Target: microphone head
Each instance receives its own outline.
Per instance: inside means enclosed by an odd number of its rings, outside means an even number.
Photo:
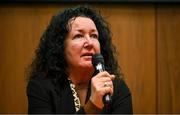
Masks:
[[[100,63],[104,65],[104,59],[102,55],[100,54],[94,54],[92,57],[92,63],[94,67],[98,64]]]

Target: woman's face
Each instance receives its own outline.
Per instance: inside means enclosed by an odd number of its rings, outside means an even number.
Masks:
[[[69,24],[69,32],[65,41],[65,54],[67,62],[69,69],[77,68],[80,69],[84,68],[91,69],[93,68],[91,61],[92,57],[92,55],[96,53],[100,53],[100,44],[98,40],[98,32],[96,26],[93,21],[89,18],[85,17],[76,17],[76,18],[70,21]]]

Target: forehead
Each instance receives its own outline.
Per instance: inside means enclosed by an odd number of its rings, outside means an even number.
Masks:
[[[96,29],[96,26],[93,20],[87,17],[78,16],[80,17],[75,17],[70,19],[68,24],[69,30],[70,30],[75,27],[76,28],[81,28],[90,27]]]

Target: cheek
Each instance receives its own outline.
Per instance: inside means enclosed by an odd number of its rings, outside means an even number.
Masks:
[[[77,62],[74,60],[78,60],[75,58],[78,58],[74,55],[76,55],[75,50],[73,52],[74,47],[72,46],[68,46],[65,53],[66,53],[66,60],[68,65],[71,66],[75,64],[73,63]]]
[[[72,43],[67,45],[66,54],[68,58],[72,59],[72,57],[75,58],[78,54],[79,56],[81,48],[80,45],[77,43]]]
[[[95,43],[95,53],[100,53],[100,45],[99,41]]]
[[[70,48],[73,53],[77,54],[81,52],[82,47],[82,43],[80,42],[75,42],[71,44]]]

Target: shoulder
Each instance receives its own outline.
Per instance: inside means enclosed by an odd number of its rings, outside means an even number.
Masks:
[[[123,97],[128,95],[132,95],[131,94],[130,90],[126,83],[124,79],[119,78],[115,78],[113,82],[114,88],[114,94],[115,98],[117,96]]]
[[[113,85],[116,87],[122,86],[120,87],[125,88],[127,87],[127,85],[124,79],[120,78],[116,78],[113,80]]]
[[[35,78],[34,78],[28,81],[27,88],[27,92],[30,93],[32,92],[37,93],[44,92],[42,93],[47,93],[55,88],[55,83],[54,79],[46,78],[37,77]]]
[[[114,91],[114,92],[112,96],[112,104],[111,102],[112,106],[111,104],[112,113],[115,114],[131,114],[133,113],[132,106],[132,98],[131,93],[124,79],[117,78],[113,81]]]

